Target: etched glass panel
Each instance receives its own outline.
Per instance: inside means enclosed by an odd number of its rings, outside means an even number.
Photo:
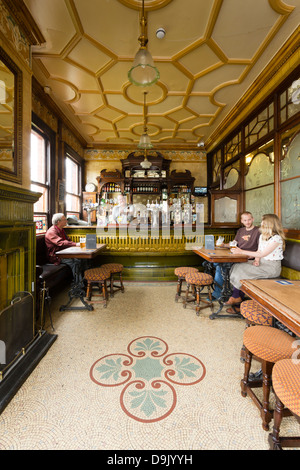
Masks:
[[[251,212],[254,218],[255,225],[260,225],[262,215],[269,213],[274,213],[274,185],[272,185],[250,190],[245,192],[245,209]]]
[[[229,198],[230,197],[225,196],[224,198],[216,199],[215,201],[214,214],[214,218],[216,223],[235,223],[237,220],[237,200]]]
[[[220,150],[215,154],[213,156],[213,183],[214,183],[220,180],[221,164],[221,150]]]
[[[224,190],[225,189],[229,189],[233,187],[238,183],[239,177],[239,172],[234,168],[230,168],[230,169],[225,176]]]
[[[292,180],[281,182],[281,205],[282,219],[282,223],[285,228],[292,229],[300,230],[300,177]]]
[[[298,133],[294,139],[289,147],[285,157],[281,162],[281,166],[280,170],[281,170],[280,178],[285,179],[293,177],[300,175],[300,133]]]
[[[253,188],[271,183],[273,183],[274,179],[274,169],[273,165],[270,160],[269,156],[263,153],[259,153],[253,158],[250,164],[248,172],[245,177],[245,189]]]
[[[285,121],[299,112],[300,98],[300,79],[294,81],[288,89],[283,92],[280,96],[280,115],[281,123],[285,122]]]

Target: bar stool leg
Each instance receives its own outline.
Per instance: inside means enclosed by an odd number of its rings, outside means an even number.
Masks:
[[[245,346],[245,357],[244,370],[244,374],[243,378],[241,382],[241,393],[243,397],[246,397],[247,395],[247,388],[249,380],[249,376],[252,360],[252,354]]]
[[[187,283],[186,286],[185,296],[183,300],[183,308],[186,308],[186,305],[189,293],[190,284]]]
[[[90,302],[91,298],[92,288],[91,283],[89,280],[87,283],[87,295],[86,293],[87,300],[89,300]]]
[[[182,284],[182,280],[179,276],[178,278],[177,285],[176,297],[175,295],[175,301],[178,302],[178,300],[181,295]]]
[[[276,403],[274,413],[274,417],[273,432],[269,434],[269,438],[268,439],[270,447],[270,450],[282,450],[281,441],[279,436],[281,423],[282,422],[284,405],[283,404],[276,395]]]
[[[263,382],[263,396],[261,413],[262,421],[262,425],[264,430],[269,430],[269,424],[272,419],[273,415],[269,408],[269,400],[270,396],[271,382],[272,370],[274,366],[274,363],[264,361],[262,362]]]
[[[101,283],[102,285],[102,292],[104,303],[103,307],[106,308],[107,306],[107,300],[108,296],[107,289],[106,280]]]
[[[119,275],[121,288],[121,292],[124,293],[125,289],[124,288],[122,276],[122,272],[120,272]]]
[[[196,315],[199,316],[200,312],[200,287],[198,286],[196,286]]]
[[[111,273],[110,276],[110,296],[111,298],[114,297],[114,293],[113,289],[114,279],[113,273]]]

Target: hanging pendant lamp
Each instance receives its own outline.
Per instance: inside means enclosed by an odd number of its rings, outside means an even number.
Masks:
[[[158,69],[155,67],[153,59],[150,53],[147,49],[147,45],[148,41],[146,30],[147,22],[144,12],[144,0],[142,2],[142,9],[140,25],[141,25],[141,33],[138,39],[140,44],[140,48],[136,54],[134,60],[133,64],[131,68],[128,73],[128,77],[130,82],[138,86],[149,86],[157,82],[160,76]]]

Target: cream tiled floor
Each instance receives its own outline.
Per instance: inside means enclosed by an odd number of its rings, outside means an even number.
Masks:
[[[58,307],[66,300],[66,292],[61,293],[51,304],[57,340],[0,416],[0,450],[28,449],[73,450],[83,449],[146,450],[261,450],[268,449],[268,432],[263,431],[258,411],[250,399],[241,397],[240,388],[243,366],[239,358],[245,324],[241,319],[209,319],[209,309],[203,310],[198,318],[191,303],[186,310],[174,301],[176,285],[172,283],[125,283],[125,294],[118,292],[105,309],[99,304],[95,304],[95,311],[77,311],[59,312]],[[124,412],[120,405],[121,387],[102,387],[92,381],[89,374],[92,365],[103,356],[115,353],[126,353],[128,344],[135,339],[144,336],[159,337],[168,344],[170,352],[183,352],[196,357],[206,366],[205,378],[194,386],[176,387],[177,401],[174,411],[161,421],[145,423],[133,419]],[[281,432],[300,433],[299,425],[291,418],[286,418]]]

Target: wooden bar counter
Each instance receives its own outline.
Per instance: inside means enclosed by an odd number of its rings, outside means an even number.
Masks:
[[[178,233],[172,226],[168,235],[165,230],[161,227],[154,231],[149,228],[145,236],[140,236],[137,231],[136,236],[130,236],[126,231],[126,227],[116,227],[115,231],[110,227],[103,228],[95,226],[72,225],[65,228],[68,235],[73,241],[78,242],[81,237],[88,233],[96,233],[97,237],[97,243],[106,244],[106,250],[105,254],[101,255],[101,263],[108,263],[115,262],[124,265],[123,276],[124,279],[146,281],[174,281],[178,279],[174,274],[175,268],[179,266],[191,266],[203,271],[201,258],[195,254],[191,248],[187,249],[191,243],[198,246],[204,243],[204,235],[209,233],[214,235],[216,240],[221,235],[225,237],[225,244],[235,237],[235,229],[226,230],[226,234],[220,229],[204,228],[204,234],[200,236],[190,237],[185,235],[183,227],[182,230],[182,236],[178,237]]]

